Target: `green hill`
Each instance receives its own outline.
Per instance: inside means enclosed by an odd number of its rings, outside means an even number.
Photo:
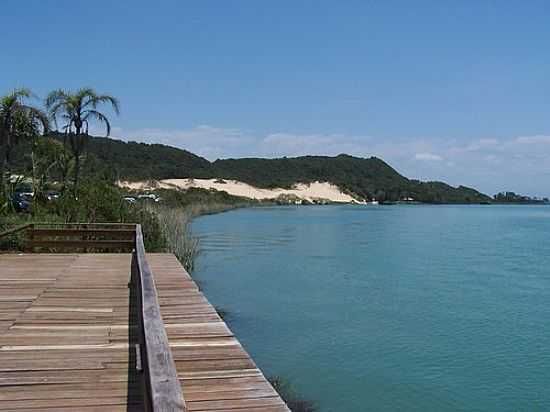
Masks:
[[[381,201],[395,201],[409,196],[417,201],[435,203],[477,203],[490,201],[489,197],[473,189],[462,186],[455,188],[441,182],[423,182],[407,179],[382,160],[376,157],[362,158],[342,154],[335,157],[319,156],[308,156],[292,158],[268,159],[251,158],[218,160],[213,163],[216,177],[239,180],[260,187],[289,187],[298,182],[327,181],[337,185],[345,191],[356,194],[364,198],[375,198]]]
[[[188,151],[160,144],[147,144],[95,137],[91,139],[88,150],[101,164],[109,165],[120,179],[131,180],[140,180],[190,177],[199,178],[218,178],[239,180],[258,187],[268,188],[279,187],[288,188],[299,182],[327,181],[337,185],[345,191],[367,198],[392,201],[407,197],[423,202],[440,203],[477,203],[491,201],[489,197],[473,189],[462,186],[455,188],[442,182],[423,182],[407,179],[382,160],[375,157],[367,158],[359,158],[343,154],[335,157],[321,156],[307,156],[292,158],[264,159],[259,158],[225,159],[211,162]]]
[[[149,144],[123,141],[107,138],[91,137],[88,147],[88,169],[106,168],[110,170],[116,178],[123,180],[157,180],[171,178],[218,178],[239,180],[258,187],[268,188],[279,187],[289,188],[296,183],[307,183],[315,181],[328,181],[338,186],[345,191],[367,199],[374,198],[383,201],[395,201],[408,196],[420,202],[441,203],[481,203],[490,202],[491,198],[473,189],[461,186],[455,188],[442,182],[423,182],[406,178],[382,160],[376,157],[362,158],[342,154],[334,157],[322,156],[307,156],[291,158],[265,159],[259,158],[224,159],[211,162],[188,151],[160,144]]]
[[[184,177],[193,175],[195,177],[209,177],[212,166],[209,161],[190,152],[161,144],[149,144],[133,142],[126,142],[108,138],[92,137],[87,147],[88,153],[93,155],[101,164],[107,165],[116,172],[120,179],[135,180],[140,180]]]

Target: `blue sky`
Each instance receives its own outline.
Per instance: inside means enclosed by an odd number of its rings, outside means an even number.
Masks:
[[[295,1],[158,1],[115,1],[3,0],[0,29],[4,40],[0,53],[0,93],[24,85],[43,97],[50,89],[89,86],[118,96],[122,104],[121,116],[113,120],[113,137],[164,143],[188,149],[209,158],[348,153],[361,156],[378,155],[407,176],[473,186],[491,194],[504,189],[550,196],[550,3],[546,1],[401,1]]]

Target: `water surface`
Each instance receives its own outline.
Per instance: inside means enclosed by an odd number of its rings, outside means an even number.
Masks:
[[[202,251],[194,274],[211,303],[229,312],[229,325],[266,375],[279,375],[290,379],[302,396],[317,401],[321,411],[451,411],[460,410],[499,411],[550,410],[550,206],[417,206],[337,206],[283,207],[245,209],[198,218],[191,227],[201,241]]]

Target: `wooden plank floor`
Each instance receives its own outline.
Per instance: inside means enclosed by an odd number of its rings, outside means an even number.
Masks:
[[[83,254],[79,255],[41,254],[0,255],[0,411],[115,411],[138,410],[141,397],[130,355],[128,342],[129,290],[127,286],[130,269],[131,254]]]
[[[189,411],[268,412],[290,411],[243,348],[177,260],[173,254],[148,254],[147,259],[154,274],[162,314],[187,406]]]
[[[127,287],[131,258],[129,254],[26,254],[20,255],[0,255],[0,411],[115,411],[138,410],[141,399],[132,356],[129,346],[129,291]],[[289,411],[286,406],[174,256],[170,254],[148,254],[147,258],[155,277],[162,313],[187,406],[190,411],[267,412]]]

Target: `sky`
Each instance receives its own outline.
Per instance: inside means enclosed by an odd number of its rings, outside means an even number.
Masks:
[[[122,104],[119,118],[110,113],[113,125],[112,138],[162,143],[184,148],[212,160],[217,158],[298,156],[304,154],[378,156],[408,177],[472,186],[488,194],[509,190],[531,195],[550,196],[550,1],[364,1],[208,1],[127,1],[3,0],[0,18],[0,94],[22,86],[30,88],[41,98],[54,88],[74,89],[85,86],[117,96]]]

